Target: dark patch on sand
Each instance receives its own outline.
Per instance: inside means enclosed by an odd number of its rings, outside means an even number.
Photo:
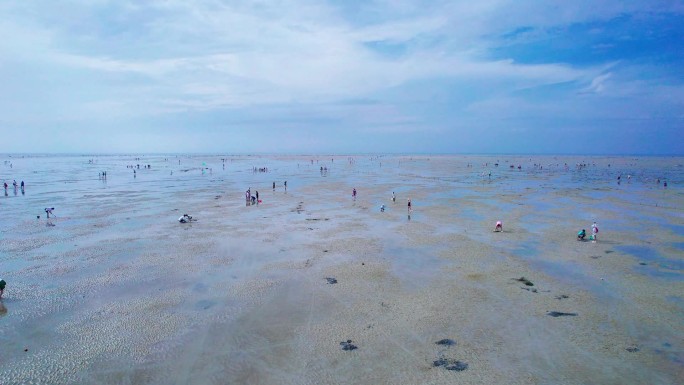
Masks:
[[[346,340],[348,341],[344,341],[340,342],[341,347],[342,345],[342,350],[346,351],[350,351],[358,349],[358,348],[356,345],[352,344],[352,340]]]
[[[303,206],[303,202],[299,202],[298,206],[294,209],[290,211],[293,212],[298,212],[296,213],[300,214],[304,211]]]
[[[564,312],[551,311],[546,314],[553,317],[570,316],[576,316],[579,314],[575,313],[568,313]]]
[[[450,359],[442,357],[437,360],[433,361],[433,367],[443,367],[447,370],[454,371],[463,371],[468,368],[468,364],[464,362],[457,360]]]

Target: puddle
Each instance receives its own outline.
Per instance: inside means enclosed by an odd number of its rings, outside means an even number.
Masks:
[[[684,279],[684,274],[681,273],[684,268],[684,260],[677,260],[665,257],[655,250],[649,247],[632,245],[626,245],[624,246],[616,246],[617,250],[635,257],[641,262],[645,262],[647,265],[639,265],[634,269],[640,273],[655,277],[682,280]]]
[[[669,229],[674,233],[681,236],[684,236],[684,225],[680,225],[665,223],[660,223],[660,225]]]

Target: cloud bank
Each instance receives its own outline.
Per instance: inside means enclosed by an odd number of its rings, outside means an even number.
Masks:
[[[684,8],[670,1],[543,2],[527,1],[315,1],[300,0],[262,1],[102,1],[45,3],[14,1],[0,3],[0,33],[8,38],[0,40],[0,80],[5,91],[0,95],[0,133],[13,139],[2,144],[1,152],[55,151],[60,152],[458,152],[683,153],[682,113],[684,105],[683,68]],[[635,139],[649,133],[654,139],[647,145]]]

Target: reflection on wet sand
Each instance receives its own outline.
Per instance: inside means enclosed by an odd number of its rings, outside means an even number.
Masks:
[[[681,222],[681,159],[478,156],[347,157],[247,156],[100,156],[87,165],[79,157],[25,158],[13,170],[33,176],[30,195],[3,198],[3,210],[12,221],[0,221],[0,276],[12,279],[12,313],[1,320],[0,344],[9,351],[0,362],[0,378],[9,383],[320,383],[324,384],[575,383],[676,383],[683,355],[682,306]],[[601,224],[601,236],[596,243],[576,241],[577,229],[589,228],[593,220]],[[60,218],[46,222],[34,218],[47,206],[55,206]],[[179,226],[178,216],[187,212],[202,220]],[[628,183],[616,184],[617,172],[632,176]],[[130,176],[130,164],[152,165],[136,169],[136,181]],[[506,232],[491,232],[498,220],[506,224]],[[654,182],[660,176],[670,182],[666,191]],[[107,183],[96,177],[107,169]],[[0,316],[8,313],[0,300]],[[409,196],[414,206],[406,213]]]

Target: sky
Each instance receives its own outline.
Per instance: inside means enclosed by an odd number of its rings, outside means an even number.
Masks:
[[[471,1],[347,0],[179,1],[77,0],[53,1],[3,0],[0,9],[0,153],[108,153],[460,153],[621,154],[684,155],[684,1],[574,0],[485,0]]]

